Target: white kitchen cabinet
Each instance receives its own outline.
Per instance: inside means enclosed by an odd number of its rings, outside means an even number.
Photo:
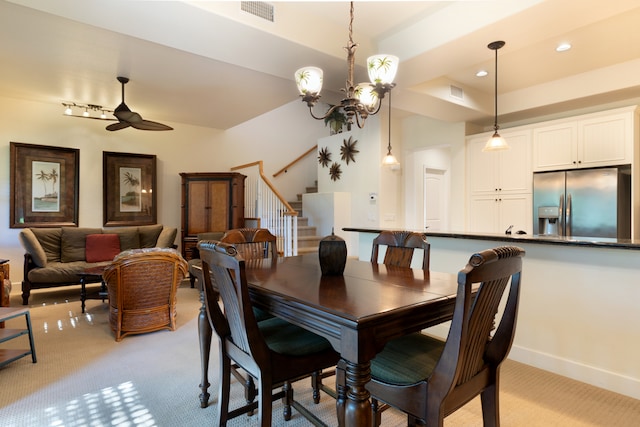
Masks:
[[[469,189],[472,195],[499,193],[503,194],[530,193],[532,184],[531,153],[531,130],[520,130],[518,131],[501,131],[500,133],[510,146],[509,150],[490,152],[481,152],[491,134],[485,134],[469,138],[467,146]]]
[[[531,129],[509,130],[500,132],[510,146],[509,150],[493,152],[481,152],[490,134],[485,134],[468,138],[467,145],[469,201],[467,219],[468,231],[492,233],[503,233],[509,225],[514,225],[514,230],[524,230],[530,234],[532,217],[531,196],[532,188]]]
[[[635,107],[619,109],[554,121],[546,125],[536,126],[533,131],[533,171],[561,170],[565,169],[610,166],[633,163]]]
[[[469,231],[483,233],[503,233],[511,226],[513,226],[512,233],[522,230],[529,234],[532,233],[532,194],[511,194],[501,195],[497,194],[492,196],[488,195],[472,196],[469,205]]]

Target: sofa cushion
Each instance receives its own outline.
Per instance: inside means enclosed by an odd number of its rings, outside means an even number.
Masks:
[[[160,223],[155,225],[143,226],[139,226],[138,230],[140,242],[140,248],[149,248],[156,247],[157,241],[163,227]]]
[[[164,227],[158,238],[156,245],[158,247],[165,248],[169,248],[174,245],[177,233],[177,228],[173,227]]]
[[[43,248],[48,262],[59,262],[61,259],[61,238],[62,232],[61,228],[31,228],[31,229]]]
[[[140,247],[140,243],[138,227],[123,227],[107,228],[103,228],[103,233],[110,233],[117,234],[120,239],[120,247],[121,251],[138,248]]]
[[[86,236],[86,261],[90,263],[104,261],[111,261],[120,251],[120,240],[118,234],[91,234]]]
[[[101,234],[102,230],[99,228],[84,228],[62,227],[61,248],[61,262],[85,261],[85,252],[86,236],[90,234]]]
[[[96,263],[88,263],[84,261],[76,261],[72,262],[49,262],[46,268],[35,268],[29,271],[28,276],[29,280],[33,283],[60,284],[75,283],[79,283],[80,279],[79,274],[91,267],[101,266],[105,266],[109,265],[111,261],[108,261]]]
[[[42,246],[35,235],[31,229],[27,228],[20,231],[19,237],[20,241],[26,252],[30,254],[32,258],[35,265],[39,267],[46,267],[47,258],[46,254]]]

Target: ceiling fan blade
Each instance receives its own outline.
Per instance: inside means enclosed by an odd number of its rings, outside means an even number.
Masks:
[[[142,120],[138,122],[130,122],[131,126],[137,129],[143,130],[154,131],[158,131],[173,130],[173,128],[164,124],[147,120]]]
[[[121,122],[114,123],[107,126],[106,125],[106,130],[113,131],[114,131],[126,128],[131,126],[131,124],[126,122]]]

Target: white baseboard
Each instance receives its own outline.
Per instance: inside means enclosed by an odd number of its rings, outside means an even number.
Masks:
[[[509,354],[509,359],[542,369],[548,371],[601,388],[628,396],[636,399],[640,399],[640,381],[639,379],[604,370],[578,362],[558,357],[551,354],[544,353],[521,347],[514,345]]]

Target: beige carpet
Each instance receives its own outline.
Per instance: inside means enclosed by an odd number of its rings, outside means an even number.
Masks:
[[[87,301],[87,314],[80,313],[79,287],[34,292],[31,298],[31,314],[34,327],[38,363],[32,364],[28,357],[0,369],[0,427],[87,426],[112,426],[161,427],[211,425],[215,408],[216,379],[211,379],[211,405],[203,410],[199,406],[200,359],[197,332],[197,316],[200,305],[197,291],[185,285],[179,289],[178,330],[174,332],[165,331],[123,338],[122,342],[116,343],[108,326],[106,305],[99,301]],[[509,361],[505,364],[502,375],[501,414],[502,426],[640,426],[640,401],[593,387],[518,363]],[[329,425],[335,425],[334,401],[325,395],[320,405],[313,405],[308,381],[295,384],[296,398],[315,412]],[[477,398],[444,421],[447,427],[482,426],[480,406]],[[286,423],[281,418],[281,404],[277,402],[274,409],[273,426],[309,426],[308,422],[295,412],[292,420]],[[387,411],[383,416],[383,426],[405,426],[405,418],[397,412]],[[243,417],[230,422],[230,426],[257,425],[255,417]],[[217,362],[214,350],[210,375],[215,378]],[[2,347],[27,345],[26,340],[19,343],[14,341],[3,343]],[[241,388],[237,383],[233,389],[237,401],[241,401]],[[23,320],[8,321],[8,327],[22,327]],[[12,305],[20,305],[18,293],[12,295]]]

